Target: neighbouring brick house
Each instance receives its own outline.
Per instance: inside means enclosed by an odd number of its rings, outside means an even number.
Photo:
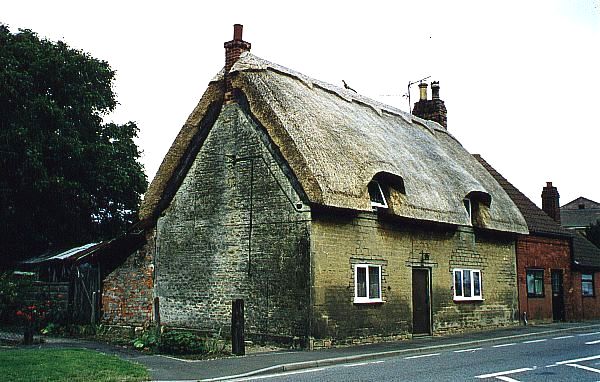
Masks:
[[[560,207],[559,213],[561,218],[560,221],[562,226],[568,229],[575,230],[581,234],[585,234],[585,229],[591,224],[596,224],[600,219],[600,203],[591,200],[583,197],[580,197]]]
[[[559,193],[550,181],[542,190],[542,210],[510,183],[479,155],[473,155],[500,184],[520,210],[528,225],[529,235],[518,235],[516,248],[519,295],[519,309],[522,317],[526,316],[530,322],[540,322],[558,320],[574,320],[600,318],[600,284],[597,279],[600,274],[600,250],[578,233],[566,229],[560,226]]]
[[[490,174],[441,125],[373,101],[354,92],[322,82],[249,54],[250,44],[242,40],[241,26],[235,25],[234,39],[226,44],[226,67],[215,77],[176,138],[146,194],[140,212],[141,226],[147,230],[147,244],[104,280],[103,314],[106,324],[140,326],[151,322],[168,326],[228,333],[233,299],[245,300],[246,334],[288,341],[295,337],[312,347],[335,343],[368,341],[489,328],[518,324],[515,249],[516,234],[527,234],[527,225],[517,207]]]

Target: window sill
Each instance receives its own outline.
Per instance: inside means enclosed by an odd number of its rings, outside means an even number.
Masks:
[[[582,295],[583,298],[594,298],[597,296],[593,295]]]
[[[482,302],[485,300],[481,297],[470,298],[458,297],[454,297],[453,301],[456,302],[460,303],[471,302]]]
[[[379,304],[383,303],[383,300],[381,299],[357,299],[355,298],[353,302],[355,304]]]

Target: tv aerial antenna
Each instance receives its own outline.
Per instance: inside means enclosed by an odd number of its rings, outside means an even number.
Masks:
[[[409,113],[412,114],[412,106],[411,102],[410,89],[412,85],[419,83],[421,83],[426,80],[430,78],[432,76],[428,76],[419,80],[413,81],[409,81],[407,89],[407,93],[402,97],[406,97],[408,98],[409,106]]]

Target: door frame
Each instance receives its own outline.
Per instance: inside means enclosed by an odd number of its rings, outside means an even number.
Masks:
[[[433,322],[432,307],[432,273],[431,268],[427,267],[411,267],[411,301],[413,305],[412,308],[412,336],[423,336],[432,335]],[[426,296],[428,301],[427,305],[429,320],[429,325],[427,333],[415,333],[414,328],[415,315],[414,300],[414,295],[413,280],[415,271],[422,272],[426,272],[427,280],[427,294]]]

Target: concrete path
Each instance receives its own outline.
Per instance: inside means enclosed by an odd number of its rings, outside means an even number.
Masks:
[[[544,335],[582,330],[600,330],[600,321],[593,322],[559,323],[545,325],[525,326],[468,334],[444,337],[426,337],[403,341],[311,351],[278,351],[253,354],[241,357],[231,357],[209,360],[188,360],[162,355],[148,355],[131,349],[90,341],[62,338],[48,338],[45,343],[32,347],[51,348],[87,348],[118,356],[125,359],[143,364],[149,369],[152,378],[157,381],[217,381],[231,378],[302,369],[400,355],[415,354],[459,347],[468,347],[485,344],[509,342],[515,339],[526,339]]]

